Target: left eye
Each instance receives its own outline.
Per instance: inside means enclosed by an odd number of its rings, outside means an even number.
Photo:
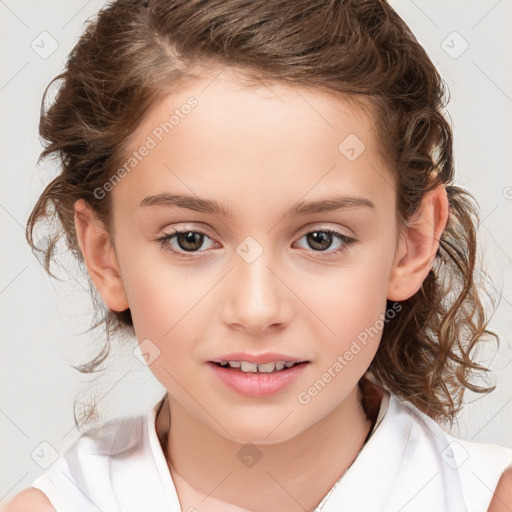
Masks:
[[[336,231],[330,230],[316,230],[307,233],[300,238],[306,238],[308,244],[315,249],[313,252],[328,252],[328,257],[346,252],[351,244],[355,242],[355,239],[342,234]],[[333,243],[334,239],[337,239],[340,243],[339,247],[335,248],[334,250],[328,251],[327,250]]]
[[[173,228],[174,234],[166,234],[156,240],[164,250],[174,253],[181,257],[187,257],[187,253],[192,254],[204,251],[199,251],[206,239],[213,241],[207,234],[201,231],[193,230],[184,230],[180,231]],[[353,244],[356,240],[333,230],[316,230],[304,234],[299,240],[305,238],[309,246],[313,248],[313,253],[326,253],[327,257],[343,253],[347,251],[349,246]],[[336,238],[341,244],[336,248],[329,251],[327,250]],[[177,246],[171,242],[176,242]]]

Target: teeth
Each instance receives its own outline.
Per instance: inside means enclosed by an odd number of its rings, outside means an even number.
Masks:
[[[253,363],[246,362],[242,362],[241,365],[240,369],[244,372],[257,372],[258,370],[258,365]]]
[[[248,373],[270,373],[283,370],[285,368],[289,368],[295,365],[295,362],[277,361],[266,363],[259,364],[242,361],[229,361],[221,360],[220,362],[221,366],[225,367],[238,368],[242,371]]]
[[[261,372],[265,373],[269,373],[273,372],[276,368],[276,363],[274,362],[270,362],[268,363],[262,364],[258,364],[258,371]]]

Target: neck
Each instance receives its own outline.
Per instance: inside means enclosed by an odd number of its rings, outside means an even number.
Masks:
[[[297,436],[285,442],[268,445],[256,445],[262,456],[254,466],[247,467],[238,460],[237,455],[244,445],[225,438],[188,413],[181,405],[168,395],[157,417],[156,428],[181,500],[180,487],[186,485],[198,497],[203,498],[194,504],[202,510],[213,510],[205,505],[222,502],[236,505],[233,510],[267,511],[271,509],[295,511],[313,510],[343,473],[353,462],[375,422],[377,409],[367,402],[363,404],[361,388],[357,385],[341,404],[324,418]],[[169,429],[170,419],[172,416],[172,429]]]

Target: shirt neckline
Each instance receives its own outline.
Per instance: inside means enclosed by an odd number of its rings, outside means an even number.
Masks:
[[[324,507],[326,503],[340,483],[342,482],[344,477],[354,465],[362,453],[382,422],[389,408],[389,404],[392,396],[386,389],[378,387],[381,393],[381,397],[378,414],[374,424],[368,435],[359,450],[354,459],[351,463],[343,472],[327,493],[322,499],[319,504],[315,507],[314,512],[320,512]]]
[[[166,397],[166,392],[149,411],[146,417],[146,433],[148,437],[152,456],[157,468],[163,488],[164,488],[168,507],[171,512],[180,512],[181,508],[175,484],[171,473],[156,430],[156,417]],[[346,469],[343,473],[322,499],[315,509],[315,511],[322,509],[338,485],[342,482],[344,477],[366,449],[367,445],[379,428],[390,409],[389,405],[394,396],[388,391],[379,387],[382,394],[379,409],[376,420],[370,432],[353,461]]]

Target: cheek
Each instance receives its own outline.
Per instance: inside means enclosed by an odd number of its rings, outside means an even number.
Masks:
[[[197,329],[197,317],[200,313],[200,301],[204,293],[192,286],[185,286],[183,279],[178,282],[176,275],[162,275],[155,266],[153,273],[137,273],[130,282],[130,293],[129,300],[135,332],[142,352],[147,352],[152,359],[149,365],[151,371],[161,384],[178,397],[182,395],[181,382],[189,381],[190,377],[197,368],[197,362],[194,358],[194,334]]]
[[[131,311],[135,330],[139,337],[153,335],[163,339],[165,334],[174,326],[178,327],[181,319],[186,321],[189,315],[194,315],[193,308],[205,293],[206,284],[201,280],[196,269],[190,265],[179,265],[167,259],[164,251],[158,247],[156,242],[141,241],[140,243],[126,242],[122,254],[121,266],[124,285]]]
[[[169,373],[179,376],[190,369],[189,365],[194,363],[197,346],[194,340],[202,338],[196,335],[200,329],[199,319],[207,318],[208,314],[204,309],[209,303],[208,297],[216,281],[206,272],[201,272],[197,267],[184,265],[180,266],[165,261],[165,258],[158,257],[146,255],[140,261],[151,261],[151,266],[137,265],[137,257],[132,254],[132,260],[127,267],[127,274],[123,277],[130,307],[135,331],[139,344],[146,343],[159,354],[149,368],[158,378],[162,377],[171,390]]]
[[[204,291],[189,280],[177,276],[175,272],[170,275],[161,274],[156,267],[151,274],[137,274],[130,284],[130,293],[128,297],[135,329],[138,334],[146,336],[152,335],[164,341],[179,331],[183,330],[195,313],[194,308],[204,295]]]
[[[349,351],[357,355],[357,359],[361,365],[369,365],[378,347],[384,325],[383,321],[386,310],[387,273],[388,269],[386,261],[371,261],[365,259],[354,265],[347,266],[330,279],[325,281],[324,286],[319,286],[317,292],[313,296],[309,290],[307,304],[314,304],[314,313],[322,320],[324,336],[322,335],[324,351],[321,357],[333,360],[339,355]]]

